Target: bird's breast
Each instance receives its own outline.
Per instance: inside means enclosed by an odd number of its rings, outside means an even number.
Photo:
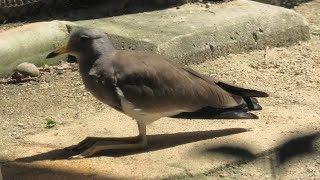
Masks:
[[[116,109],[117,110],[121,110],[120,100],[117,97],[114,86],[110,80],[106,79],[98,78],[93,76],[87,75],[82,74],[83,83],[84,83],[86,89],[96,98],[100,101]]]

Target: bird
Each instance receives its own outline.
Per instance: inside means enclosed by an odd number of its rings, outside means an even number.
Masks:
[[[249,111],[262,110],[258,102],[257,97],[269,97],[266,92],[236,86],[197,72],[188,67],[174,63],[156,53],[145,51],[119,50],[115,49],[110,40],[107,34],[99,30],[91,28],[78,28],[71,33],[67,44],[49,53],[46,58],[52,58],[62,54],[66,54],[74,56],[79,66],[79,72],[85,87],[95,98],[116,110],[127,115],[136,121],[138,126],[139,134],[133,137],[115,138],[88,137],[76,145],[71,148],[74,150],[81,150],[81,153],[71,158],[84,158],[92,156],[101,151],[111,150],[136,149],[142,149],[147,147],[147,143],[146,126],[163,117],[183,118],[186,117],[197,118],[208,117],[214,119],[257,119],[258,117]],[[117,142],[110,144],[110,141]]]

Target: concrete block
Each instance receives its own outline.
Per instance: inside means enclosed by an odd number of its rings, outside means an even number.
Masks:
[[[230,53],[237,53],[257,49],[263,49],[267,46],[287,46],[297,42],[309,39],[309,29],[308,24],[303,16],[291,10],[283,8],[245,0],[238,0],[227,3],[216,4],[207,9],[199,4],[190,4],[184,5],[179,9],[173,8],[157,11],[140,13],[108,18],[104,18],[92,20],[80,21],[76,22],[78,25],[97,28],[102,30],[108,33],[114,44],[117,49],[124,49],[153,51],[163,55],[173,61],[183,64],[199,63],[212,58],[226,55]]]

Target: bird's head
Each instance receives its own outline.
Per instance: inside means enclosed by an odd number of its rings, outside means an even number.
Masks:
[[[68,42],[67,45],[63,46],[48,54],[46,58],[52,58],[57,56],[61,54],[67,54],[75,56],[77,60],[78,61],[84,58],[85,59],[94,59],[94,56],[98,56],[102,54],[102,53],[106,53],[110,52],[114,50],[106,34],[95,29],[82,28],[75,31],[71,34]]]

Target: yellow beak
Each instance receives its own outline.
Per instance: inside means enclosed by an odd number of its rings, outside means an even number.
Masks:
[[[59,48],[52,52],[48,54],[46,58],[49,59],[47,58],[52,58],[57,56],[61,54],[68,53],[69,51],[69,49],[67,45],[66,46],[62,46],[64,47]]]

